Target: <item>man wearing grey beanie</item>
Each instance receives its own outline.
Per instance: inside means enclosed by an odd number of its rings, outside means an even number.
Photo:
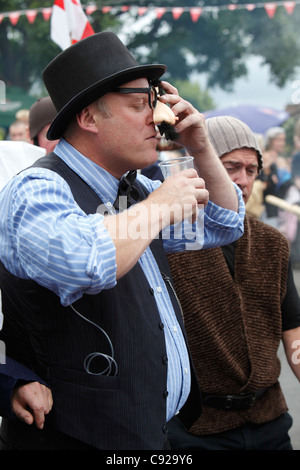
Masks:
[[[168,258],[177,294],[181,303],[191,352],[202,394],[202,414],[187,433],[180,420],[180,414],[173,419],[168,430],[173,449],[224,450],[293,450],[288,431],[293,423],[278,380],[280,372],[280,363],[276,353],[282,338],[288,362],[296,376],[300,381],[300,364],[295,359],[295,345],[299,345],[300,333],[300,302],[295,286],[289,260],[289,248],[286,238],[276,229],[252,217],[246,216],[244,235],[236,242],[225,247],[193,252],[170,254]],[[262,166],[262,155],[254,135],[247,125],[232,117],[217,117],[206,120],[209,137],[231,179],[241,188],[245,204],[250,197],[253,184]]]

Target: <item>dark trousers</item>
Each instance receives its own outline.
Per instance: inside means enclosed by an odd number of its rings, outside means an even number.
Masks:
[[[182,425],[179,419],[176,417],[171,420],[168,425],[169,431],[169,438],[172,449],[201,450],[293,450],[288,432],[292,425],[293,421],[288,412],[274,420],[260,425],[247,423],[238,428],[223,432],[206,436],[197,436],[187,432]]]
[[[44,429],[40,430],[33,424],[30,426],[18,420],[12,421],[2,419],[0,430],[0,450],[97,450],[95,448],[73,438],[52,430],[46,425]]]
[[[46,424],[43,430],[38,430],[34,424],[29,426],[18,420],[14,421],[3,419],[0,428],[0,450],[89,450],[99,450],[71,437],[53,430],[51,430]],[[170,444],[168,439],[166,439],[163,446],[162,450],[171,450]]]

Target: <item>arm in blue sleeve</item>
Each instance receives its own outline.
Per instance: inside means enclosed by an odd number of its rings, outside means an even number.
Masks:
[[[10,358],[6,357],[6,364],[0,364],[0,416],[10,419],[17,419],[16,415],[13,413],[11,405],[11,399],[13,390],[17,383],[21,381],[25,383],[32,382],[39,382],[44,385],[48,386],[43,380],[32,371],[26,367],[21,364]]]

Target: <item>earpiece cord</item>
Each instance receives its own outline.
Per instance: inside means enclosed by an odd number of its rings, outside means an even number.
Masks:
[[[105,331],[98,325],[89,319],[84,316],[73,307],[73,305],[70,305],[73,311],[82,319],[98,329],[103,333],[107,340],[109,344],[111,351],[111,356],[103,353],[97,352],[91,353],[85,358],[84,363],[84,367],[87,373],[93,375],[104,375],[108,376],[111,375],[116,376],[118,372],[118,366],[114,358],[114,350],[113,345],[109,337]],[[100,372],[92,372],[90,369],[90,365],[92,361],[95,357],[101,357],[105,359],[108,363],[107,368]],[[113,364],[115,367],[115,373],[111,374]]]

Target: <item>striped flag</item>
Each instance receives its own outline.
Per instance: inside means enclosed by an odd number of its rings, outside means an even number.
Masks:
[[[94,34],[94,32],[82,8],[80,0],[55,0],[51,17],[51,39],[63,50],[84,38]]]

